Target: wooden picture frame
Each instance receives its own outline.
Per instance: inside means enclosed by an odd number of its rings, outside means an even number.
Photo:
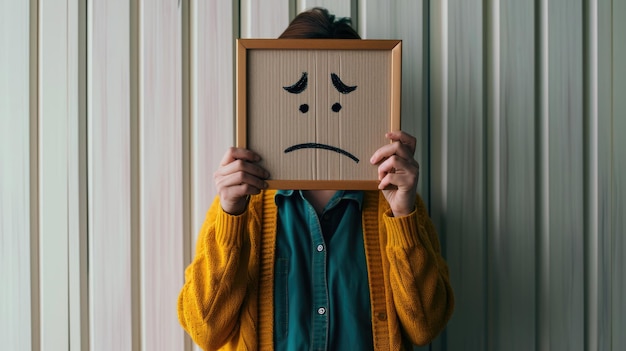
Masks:
[[[370,164],[369,159],[378,148],[389,142],[385,137],[386,132],[400,129],[401,67],[401,40],[316,39],[237,39],[236,147],[252,149],[263,157],[260,164],[270,172],[269,187],[273,189],[331,189],[357,190],[378,189],[377,166]]]

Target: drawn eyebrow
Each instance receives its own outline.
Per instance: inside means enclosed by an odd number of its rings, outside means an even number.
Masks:
[[[290,86],[284,86],[283,89],[293,94],[299,94],[303,92],[306,89],[308,81],[307,75],[308,76],[307,72],[303,72],[301,78],[294,84]]]
[[[332,83],[337,90],[341,93],[343,94],[347,94],[353,91],[358,87],[356,86],[348,86],[344,84],[341,80],[335,73],[331,73],[331,79]]]

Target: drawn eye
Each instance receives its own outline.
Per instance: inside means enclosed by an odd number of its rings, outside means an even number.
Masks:
[[[338,103],[334,103],[331,108],[333,112],[339,112],[341,110],[342,106],[337,102]]]
[[[303,92],[306,89],[308,81],[307,75],[308,76],[307,72],[303,72],[301,78],[294,84],[290,86],[284,86],[283,89],[293,94],[299,94]]]
[[[308,104],[301,104],[299,108],[300,112],[304,113],[308,112],[309,108]]]
[[[339,92],[343,94],[347,94],[353,91],[358,87],[356,86],[348,86],[344,84],[341,80],[335,73],[331,73],[331,80],[333,85]]]

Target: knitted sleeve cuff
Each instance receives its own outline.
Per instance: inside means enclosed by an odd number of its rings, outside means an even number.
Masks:
[[[394,217],[389,209],[383,216],[385,225],[387,229],[387,242],[389,246],[404,247],[415,247],[419,242],[418,236],[419,236],[420,227],[418,223],[418,215],[416,210],[406,216],[398,217]]]
[[[232,215],[222,210],[220,210],[216,217],[215,228],[215,236],[218,244],[225,247],[241,247],[242,236],[245,231],[247,222],[247,211],[239,215]]]

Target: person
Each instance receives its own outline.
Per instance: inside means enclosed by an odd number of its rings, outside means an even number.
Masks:
[[[194,259],[185,271],[185,282],[178,299],[178,313],[180,324],[197,344],[205,350],[243,350],[272,349],[282,350],[319,349],[356,350],[411,349],[411,344],[426,345],[441,332],[452,315],[454,300],[447,265],[442,256],[437,233],[417,190],[419,166],[414,157],[416,138],[402,131],[391,131],[385,135],[391,142],[380,147],[369,160],[378,170],[380,185],[378,191],[288,190],[268,190],[266,181],[271,175],[258,164],[262,156],[251,150],[232,147],[227,150],[214,176],[218,194],[200,231]],[[347,18],[337,19],[322,7],[299,13],[279,38],[359,38]]]

